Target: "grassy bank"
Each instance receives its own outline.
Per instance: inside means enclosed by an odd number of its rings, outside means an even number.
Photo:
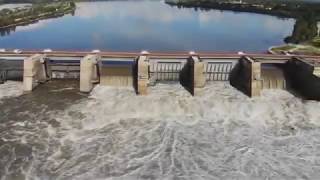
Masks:
[[[10,9],[4,9],[0,11],[0,28],[9,28],[14,26],[27,24],[35,22],[39,20],[44,19],[61,16],[70,13],[74,11],[76,7],[74,2],[56,2],[52,3],[48,3],[34,4],[30,7],[26,8]]]
[[[314,55],[320,55],[320,37],[317,37],[312,40],[304,43],[298,44],[288,44],[277,46],[271,47],[269,50],[270,53],[277,54],[284,54],[288,53],[293,54]]]

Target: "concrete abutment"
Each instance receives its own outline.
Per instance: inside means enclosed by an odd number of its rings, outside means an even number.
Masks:
[[[187,62],[182,69],[180,73],[179,80],[180,78],[180,84],[189,92],[190,92],[192,96],[199,94],[197,93],[199,89],[204,87],[206,83],[205,64],[205,63],[201,61],[201,59],[197,56],[190,56],[187,61]]]
[[[260,96],[260,95],[262,88],[261,67],[261,62],[255,60],[249,57],[244,56],[239,59],[239,61],[236,65],[232,70],[230,74],[230,84],[242,92],[250,97]]]
[[[149,57],[146,55],[141,55],[136,59],[134,69],[134,87],[138,95],[147,95],[148,93],[148,86],[150,77],[149,74]]]
[[[23,89],[26,93],[31,91],[38,85],[45,82],[51,78],[50,67],[47,63],[46,56],[42,54],[36,54],[24,59],[23,78]]]
[[[94,85],[94,84],[99,83],[100,79],[99,68],[98,63],[100,60],[100,56],[96,55],[87,55],[81,60],[80,65],[80,92],[89,93],[93,89]]]

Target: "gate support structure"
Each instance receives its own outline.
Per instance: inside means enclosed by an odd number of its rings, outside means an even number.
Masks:
[[[23,89],[26,93],[31,91],[38,85],[45,82],[51,78],[50,66],[48,66],[46,58],[46,56],[42,54],[36,54],[24,59],[23,78]]]
[[[139,95],[147,95],[148,93],[148,86],[150,77],[149,74],[149,59],[148,54],[147,52],[143,52],[136,60],[135,71],[135,81],[134,85],[136,90],[136,93]]]
[[[81,60],[80,65],[80,92],[89,93],[93,89],[94,85],[94,84],[99,82],[99,68],[98,61],[100,61],[100,56],[95,54],[91,54],[86,56]]]
[[[249,57],[245,56],[244,56],[239,59],[239,60],[237,64],[233,69],[230,74],[230,84],[242,92],[250,97],[260,96],[260,95],[262,88],[261,67],[261,62],[255,60]]]
[[[198,56],[194,54],[191,54],[191,55],[188,59],[186,64],[185,65],[182,69],[180,73],[180,82],[183,87],[193,95],[193,96],[197,94],[197,89],[202,88],[204,87],[206,83],[205,64],[206,63],[202,62]]]

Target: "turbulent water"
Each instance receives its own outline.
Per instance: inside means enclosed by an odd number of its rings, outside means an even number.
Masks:
[[[0,179],[60,180],[127,179],[289,179],[318,179],[320,175],[320,103],[311,101],[303,101],[284,91],[279,90],[275,91],[269,90],[264,91],[262,97],[250,99],[226,83],[216,83],[208,85],[198,97],[192,97],[178,84],[158,84],[150,89],[150,94],[146,96],[136,96],[132,89],[123,89],[97,86],[88,97],[77,93],[77,85],[68,83],[64,85],[52,82],[37,89],[34,93],[20,96],[2,99],[0,103]],[[0,85],[1,92],[6,86]]]

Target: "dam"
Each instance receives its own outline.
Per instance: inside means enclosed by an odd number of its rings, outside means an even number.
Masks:
[[[89,93],[95,85],[99,84],[104,86],[131,87],[139,95],[144,95],[148,94],[148,87],[156,85],[159,82],[166,81],[179,82],[191,95],[197,95],[197,90],[205,87],[206,83],[214,81],[222,81],[229,82],[234,87],[250,97],[259,96],[262,89],[282,89],[290,91],[297,95],[306,99],[320,100],[320,57],[314,56],[274,55],[269,54],[221,53],[197,53],[193,52],[185,53],[169,53],[159,52],[151,53],[144,51],[139,53],[125,52],[101,52],[98,50],[90,52],[54,51],[27,51],[15,52],[5,51],[0,53],[0,82],[3,83],[8,80],[19,80],[23,81],[25,92],[30,92],[40,84],[44,83],[52,79],[78,79],[80,84],[80,92]]]
[[[37,52],[5,53],[1,55],[2,82],[0,88],[0,179],[46,179],[50,180],[125,179],[264,179],[316,179],[319,175],[320,164],[319,147],[320,132],[319,111],[320,103],[316,101],[304,101],[298,94],[288,93],[290,86],[299,93],[298,87],[308,87],[313,86],[316,93],[318,89],[312,81],[318,82],[316,57],[294,56],[279,56],[263,54],[167,53],[140,52],[136,53],[98,52]],[[251,86],[261,86],[261,93],[253,89],[251,96],[261,96],[256,98],[249,98]],[[306,95],[314,93],[301,90]],[[289,85],[292,79],[296,84]],[[308,83],[301,86],[297,83]],[[314,99],[310,96],[305,98]]]

